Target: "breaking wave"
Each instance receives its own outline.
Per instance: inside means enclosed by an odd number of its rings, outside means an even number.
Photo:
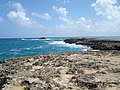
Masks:
[[[50,42],[49,44],[56,45],[60,45],[65,47],[76,48],[82,48],[80,49],[84,48],[85,49],[89,47],[87,47],[82,45],[70,44],[66,43],[63,41],[52,41],[54,42]]]

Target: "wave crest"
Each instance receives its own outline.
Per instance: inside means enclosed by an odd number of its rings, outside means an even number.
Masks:
[[[50,44],[57,45],[61,45],[65,47],[76,48],[82,48],[87,49],[88,47],[82,45],[70,44],[66,43],[63,41],[55,41],[48,43]]]

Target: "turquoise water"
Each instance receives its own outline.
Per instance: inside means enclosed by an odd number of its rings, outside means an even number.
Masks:
[[[31,38],[27,39],[22,38],[12,39],[0,39],[0,61],[7,60],[5,59],[15,58],[27,56],[30,56],[42,54],[58,54],[68,52],[77,52],[86,51],[91,48],[85,46],[72,44],[67,44],[62,40],[67,39],[63,37],[61,38],[62,37],[57,38],[53,37],[55,38],[50,38],[42,40],[38,39],[29,39]],[[105,39],[120,40],[120,37],[114,37],[108,36],[110,37],[105,37],[101,36],[103,37],[95,37],[93,38]]]
[[[15,58],[27,56],[30,56],[42,54],[56,54],[68,52],[76,52],[85,51],[89,48],[84,46],[72,44],[66,44],[63,40],[66,38],[49,38],[44,40],[36,39],[22,39],[18,38],[20,39],[0,39],[0,61],[7,60],[5,59]]]

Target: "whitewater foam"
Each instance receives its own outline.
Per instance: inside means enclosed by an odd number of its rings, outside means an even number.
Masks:
[[[26,50],[30,50],[32,48],[25,48]]]
[[[21,48],[21,50],[28,50],[39,49],[43,47],[41,46],[37,46],[39,47],[35,47],[25,48]]]
[[[90,49],[82,49],[82,51],[88,51]]]
[[[24,40],[26,39],[22,39],[20,40]]]
[[[14,49],[9,50],[12,52],[20,52],[22,50]]]
[[[41,46],[37,46],[39,47],[34,47],[31,49],[39,49],[43,47]]]
[[[85,48],[86,50],[87,47],[82,45],[70,44],[66,43],[63,41],[55,41],[48,43],[50,44],[57,45],[61,45],[65,47],[76,48]]]
[[[39,39],[20,39],[24,41],[27,40],[41,40]]]
[[[55,44],[62,45],[67,44],[63,41],[53,41],[48,44]]]

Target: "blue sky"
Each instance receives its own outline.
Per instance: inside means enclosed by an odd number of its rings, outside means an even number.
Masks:
[[[120,22],[120,0],[37,0],[33,1],[27,0],[0,0],[0,38],[7,38],[22,37],[20,38],[27,37],[40,37],[44,36],[49,37],[56,37],[72,36],[70,37],[77,36],[75,37],[82,36],[120,36],[120,26],[119,28]]]

